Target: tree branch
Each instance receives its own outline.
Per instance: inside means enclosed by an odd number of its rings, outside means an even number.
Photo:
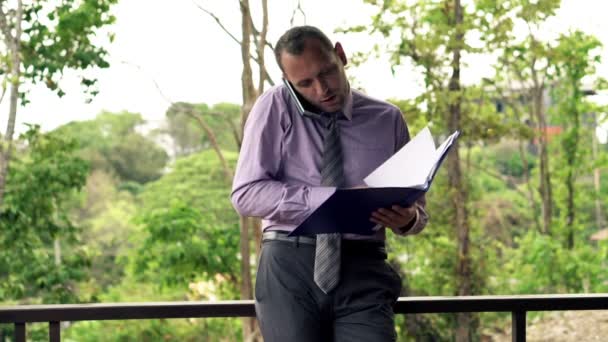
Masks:
[[[297,5],[292,14],[290,21],[290,26],[292,26],[293,28],[296,13],[299,12],[301,13],[304,19],[304,24],[306,24],[306,15],[301,6],[301,2],[302,1],[298,0]]]
[[[157,81],[152,77],[148,75],[154,84],[157,90],[163,99],[167,102],[172,105],[175,104],[169,97],[165,95]],[[134,67],[140,71],[140,72],[145,73],[145,71],[139,65],[126,61],[121,61],[121,63]]]
[[[2,87],[2,91],[0,95],[0,102],[1,104],[7,91],[7,87],[5,86],[6,82],[5,81],[7,80],[8,76],[9,75],[5,74],[4,81],[5,82],[1,83],[5,85]]]
[[[259,61],[258,66],[259,67],[258,94],[262,93],[267,73],[265,65],[265,61],[264,57],[266,44],[265,45],[267,35],[268,27],[268,11],[267,0],[262,0],[262,13],[263,11],[262,20],[262,30],[259,34],[259,40],[257,43],[256,47]],[[252,25],[255,32],[255,27]]]
[[[210,141],[219,158],[227,181],[231,183],[233,175],[231,169],[223,155],[216,137],[213,131],[209,125],[204,121],[203,117],[196,112],[192,106],[180,105],[176,105],[177,109],[189,117],[195,120],[207,135],[207,137]]]
[[[3,6],[5,2],[5,0],[1,0],[3,1],[0,1],[0,30],[2,31],[4,38],[6,44],[9,49],[12,49],[14,42],[13,36],[12,35],[10,31],[10,29],[7,18],[7,13],[4,9]]]
[[[205,113],[205,115],[210,115],[219,117],[223,119],[227,122],[230,127],[237,146],[237,149],[240,150],[242,142],[242,141],[239,134],[239,129],[237,125],[228,117],[222,113],[216,112],[208,112],[210,113]]]
[[[199,8],[201,10],[213,18],[223,31],[229,35],[232,39],[240,45],[241,41],[234,36],[223,24],[219,18],[213,13],[200,5],[194,0],[192,0],[193,4]]]
[[[174,102],[170,98],[165,95],[159,85],[154,78],[151,78],[155,86],[165,101],[172,105],[176,106],[176,110],[180,111],[196,121],[206,134],[222,165],[223,170],[227,180],[230,182],[232,179],[232,172],[220,148],[216,137],[211,127],[207,125],[202,116],[197,114],[192,106],[188,106]],[[122,63],[132,66],[143,72],[142,68],[136,64],[123,61]],[[238,129],[230,121],[233,131]],[[237,138],[237,143],[240,147],[240,139]]]
[[[201,10],[213,18],[223,31],[230,36],[232,40],[236,42],[237,44],[242,45],[242,41],[237,38],[226,28],[218,17],[210,11],[200,5],[193,0],[192,0],[193,4]],[[250,14],[248,14],[252,29],[253,33],[254,40],[257,46],[259,32],[255,28],[251,19]],[[267,71],[265,67],[263,68],[263,78],[272,86],[275,84]],[[261,66],[262,64],[257,56],[250,55],[250,57],[257,65]],[[264,44],[274,51],[274,46],[270,43],[264,39],[265,43]],[[243,3],[242,0],[239,1],[242,7]]]

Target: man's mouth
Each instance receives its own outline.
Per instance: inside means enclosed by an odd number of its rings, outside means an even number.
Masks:
[[[332,95],[328,97],[321,100],[322,103],[326,103],[331,102],[336,98],[336,95]]]

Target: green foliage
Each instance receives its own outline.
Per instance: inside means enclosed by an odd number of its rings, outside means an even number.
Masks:
[[[22,61],[24,70],[23,76],[34,83],[44,82],[49,89],[56,91],[59,96],[65,94],[59,85],[62,76],[67,69],[85,70],[96,67],[105,68],[109,66],[106,49],[96,45],[97,36],[101,29],[113,23],[116,19],[110,12],[111,7],[116,4],[119,0],[87,0],[81,1],[67,0],[59,3],[48,1],[25,2],[23,10],[23,38],[21,42]],[[86,92],[93,96],[98,92],[95,88],[96,79],[81,76],[81,82]],[[108,34],[109,40],[112,40],[112,35]],[[26,100],[24,94],[21,100]]]
[[[596,198],[603,212],[608,208],[608,180],[602,171],[599,191],[594,190],[593,169],[608,166],[608,147],[602,146],[592,154],[592,136],[596,121],[595,114],[607,109],[588,103],[581,81],[596,72],[600,45],[596,38],[575,30],[549,42],[534,36],[515,37],[513,32],[523,23],[537,28],[559,8],[559,0],[468,1],[464,23],[456,28],[449,1],[367,1],[378,10],[369,24],[351,28],[351,32],[381,35],[382,43],[363,56],[388,52],[395,66],[409,59],[423,78],[426,92],[415,99],[392,99],[402,112],[413,135],[428,124],[435,136],[445,135],[450,104],[462,102],[460,158],[468,200],[472,292],[476,294],[513,294],[591,292],[607,292],[608,243],[589,240],[599,229],[595,215]],[[139,113],[102,113],[93,120],[70,123],[47,135],[33,127],[16,146],[20,156],[11,164],[6,201],[0,215],[0,299],[6,303],[41,303],[236,299],[239,295],[239,219],[229,201],[230,187],[204,126],[212,131],[231,168],[235,165],[240,116],[240,106],[177,103],[167,110],[167,126],[155,133],[170,135],[176,162],[166,166],[167,154],[137,130],[144,122]],[[56,8],[35,1],[26,12],[27,23],[48,15],[48,22],[27,26],[24,48],[26,76],[45,83],[61,94],[58,76],[66,68],[104,67],[105,52],[91,45],[91,32],[113,21],[107,10],[116,1],[68,1]],[[458,293],[457,266],[460,258],[454,224],[455,205],[452,201],[445,164],[427,195],[427,208],[432,220],[421,235],[404,238],[388,234],[391,262],[404,277],[407,295],[453,295]],[[241,340],[240,321],[233,319],[78,322],[61,333],[71,341]],[[533,75],[549,81],[552,101],[546,111],[551,125],[559,125],[563,133],[552,137],[549,148],[554,200],[552,235],[540,233],[539,158],[534,148],[540,134],[531,121]],[[466,35],[463,50],[469,56],[490,51],[499,56],[496,76],[457,91],[448,91],[452,54],[457,32]],[[408,336],[411,316],[398,316],[400,339],[428,337],[451,340],[455,324],[453,315],[427,315],[416,336]],[[486,324],[499,326],[503,316],[497,314],[484,318]],[[46,326],[34,329],[33,339],[44,339]],[[75,58],[64,63],[53,58],[62,54]],[[55,263],[55,242],[61,249],[60,263]],[[512,80],[519,82],[517,89],[506,89]],[[94,87],[94,81],[84,80],[85,85]],[[568,246],[569,233],[575,243]]]
[[[108,151],[104,153],[112,168],[122,180],[134,182],[142,184],[158,179],[161,175],[162,169],[168,160],[167,153],[152,141],[138,134],[133,133],[128,135],[111,147]]]
[[[536,166],[537,162],[535,158],[527,153],[528,145],[522,146],[525,154],[526,162],[524,162],[520,149],[519,142],[516,141],[503,139],[500,143],[485,146],[479,150],[478,158],[477,162],[485,168],[495,171],[502,175],[512,177],[519,182],[525,181],[524,177],[526,173],[530,173]]]
[[[66,337],[66,341],[87,341],[94,342],[103,340],[122,341],[127,342],[135,340],[145,342],[166,341],[185,342],[208,341],[238,341],[242,340],[239,320],[232,318],[213,318],[209,319],[193,319],[183,320],[179,319],[165,320],[112,321],[77,322],[69,329]]]
[[[82,293],[86,293],[96,302],[97,296],[110,286],[119,283],[126,272],[127,258],[134,244],[128,237],[138,234],[137,226],[132,222],[137,210],[137,205],[133,193],[116,189],[116,180],[101,171],[93,171],[88,177],[86,187],[78,204],[73,206],[71,211],[75,221],[83,228],[82,243],[90,250],[91,258],[91,268],[89,276],[80,286]]]
[[[240,135],[240,123],[241,109],[239,105],[227,103],[220,103],[210,107],[204,104],[175,103],[170,106],[166,113],[167,124],[165,128],[160,129],[157,133],[163,133],[169,135],[173,142],[173,151],[176,157],[185,156],[206,149],[210,148],[211,140],[201,123],[205,123],[213,133],[220,148],[224,150],[233,151],[237,151],[239,147],[238,142],[236,137]]]
[[[506,250],[504,270],[500,274],[499,283],[503,284],[500,289],[509,293],[526,294],[544,293],[587,292],[606,292],[606,274],[602,270],[606,265],[606,247],[598,250],[589,245],[572,250],[564,249],[561,241],[534,231],[530,231],[520,238],[516,238],[517,249]]]
[[[226,180],[217,157],[213,151],[206,151],[177,160],[170,172],[157,181],[148,184],[140,196],[142,203],[142,209],[139,220],[145,231],[144,241],[135,257],[136,271],[147,279],[152,278],[162,285],[172,286],[199,280],[215,280],[223,283],[227,292],[218,294],[223,298],[234,297],[239,274],[238,259],[239,220],[229,201],[229,182]],[[236,158],[236,154],[226,153],[228,160],[234,165]]]
[[[25,300],[40,301],[44,303],[63,303],[79,301],[74,286],[74,282],[83,278],[89,263],[88,251],[79,245],[79,233],[77,227],[73,226],[64,209],[67,199],[75,192],[80,190],[85,183],[88,167],[85,161],[75,156],[76,142],[54,134],[41,134],[38,126],[33,126],[22,136],[24,156],[13,160],[10,170],[5,201],[0,213],[0,262],[0,300]],[[61,258],[56,254],[55,243],[63,250]]]
[[[92,321],[76,322],[63,332],[61,337],[67,341],[214,341],[238,341],[242,339],[239,319],[231,318],[197,319],[190,319],[135,320],[105,321]],[[117,284],[101,294],[99,300],[103,302],[135,302],[158,301],[172,301],[185,300],[184,289],[180,287],[171,289],[165,288],[160,292],[158,286],[153,280],[144,283],[136,281],[132,276],[128,275]]]
[[[215,279],[217,275],[223,275],[232,282],[236,281],[237,267],[238,263],[236,249],[238,245],[238,237],[236,229],[220,225],[216,227],[217,220],[209,221],[210,216],[203,215],[200,211],[182,203],[176,202],[165,210],[161,209],[153,212],[142,219],[142,223],[145,227],[147,236],[138,254],[136,272],[147,273],[161,284],[168,285],[175,285],[184,284],[197,279]]]
[[[136,128],[145,123],[140,114],[126,112],[116,113],[103,112],[93,120],[73,122],[57,128],[58,134],[74,137],[78,141],[82,156],[88,160],[94,170],[102,170],[117,176],[122,181],[130,184],[125,186],[137,191],[131,182],[142,184],[159,178],[168,160],[168,154],[153,141],[137,132]]]

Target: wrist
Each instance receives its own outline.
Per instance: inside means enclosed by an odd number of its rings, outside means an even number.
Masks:
[[[415,214],[412,218],[408,223],[401,227],[396,228],[399,232],[403,234],[406,233],[414,227],[417,222],[419,218],[419,213],[416,207]]]

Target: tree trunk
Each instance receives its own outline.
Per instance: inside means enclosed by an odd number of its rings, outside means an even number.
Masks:
[[[526,185],[527,191],[527,196],[531,206],[533,214],[534,223],[538,232],[542,232],[541,224],[539,218],[537,214],[539,210],[537,203],[534,197],[534,190],[531,181],[529,169],[529,165],[524,146],[522,139],[518,139],[518,146],[521,160],[522,160],[523,173]]]
[[[551,234],[552,216],[552,189],[550,181],[551,179],[549,164],[547,128],[546,117],[544,110],[543,100],[544,92],[544,87],[536,79],[536,75],[533,71],[533,77],[535,82],[535,86],[533,90],[533,111],[537,121],[538,138],[540,157],[540,185],[539,190],[541,197],[543,223],[542,228],[544,234]]]
[[[601,206],[600,187],[600,170],[597,166],[594,169],[594,179],[595,201],[595,215],[597,230],[603,229],[603,218]],[[597,136],[595,133],[595,129],[597,126],[597,118],[595,113],[594,115],[594,129],[592,137],[592,157],[593,161],[596,161],[598,157],[598,141]]]
[[[249,239],[249,229],[248,218],[241,216],[240,219],[240,243],[241,265],[241,299],[253,299],[253,294],[251,278],[250,256]],[[243,318],[243,340],[251,340],[251,336],[254,331],[255,320],[251,318]]]
[[[240,0],[240,8],[242,16],[242,31],[241,52],[243,65],[242,76],[242,88],[243,104],[241,112],[241,136],[243,136],[244,126],[250,111],[258,95],[253,82],[253,74],[250,61],[251,57],[251,38],[253,34],[253,25],[250,12],[249,0]],[[246,218],[241,219],[241,254],[242,258],[241,262],[242,288],[241,294],[243,299],[253,299],[253,294],[251,272],[251,261],[249,233],[249,225]],[[244,337],[245,340],[253,340],[256,329],[255,319],[246,319],[246,323],[243,327]]]
[[[573,93],[570,97],[570,112],[572,127],[569,133],[565,138],[564,143],[564,150],[566,155],[567,171],[566,186],[567,190],[566,209],[566,222],[567,236],[566,247],[571,250],[574,248],[574,231],[576,210],[575,205],[575,192],[576,172],[579,162],[578,151],[580,136],[580,116],[577,108],[577,104],[581,100],[582,95],[578,88],[577,82],[572,82],[572,89]]]
[[[523,173],[524,179],[526,184],[528,200],[532,209],[533,217],[536,228],[539,233],[543,231],[542,230],[540,220],[538,214],[539,210],[537,202],[534,195],[534,189],[532,185],[531,180],[529,168],[529,164],[525,147],[524,146],[524,141],[521,137],[517,139],[520,156],[522,161]],[[519,105],[514,102],[516,101],[510,101],[516,118],[518,122],[522,122],[521,118],[520,109]],[[512,93],[516,93],[513,87],[510,87]]]
[[[469,246],[469,229],[466,210],[467,196],[461,168],[459,144],[457,140],[452,147],[452,151],[448,156],[448,179],[452,203],[455,210],[455,224],[458,241],[458,259],[457,264],[458,296],[472,295],[471,277],[472,276]],[[453,5],[456,34],[452,54],[452,73],[449,83],[449,107],[448,130],[452,132],[461,128],[461,109],[462,98],[460,80],[461,56],[461,50],[464,43],[463,26],[463,14],[460,0],[454,0]],[[471,313],[458,313],[457,319],[456,342],[471,341],[472,317]]]
[[[3,205],[9,166],[11,158],[13,137],[16,118],[19,93],[21,57],[20,54],[20,45],[22,28],[21,25],[21,20],[23,12],[22,5],[22,1],[18,0],[14,19],[15,32],[13,37],[11,30],[11,19],[4,10],[0,10],[0,24],[5,40],[7,47],[10,51],[10,83],[11,85],[10,94],[9,115],[4,140],[0,145],[0,208]]]
[[[262,8],[262,30],[258,32],[254,27],[249,4],[249,0],[240,0],[242,40],[240,41],[226,29],[218,17],[209,11],[199,6],[204,11],[211,16],[232,39],[240,44],[243,67],[241,80],[242,84],[242,94],[243,102],[241,110],[241,116],[240,131],[234,130],[235,139],[239,148],[241,143],[245,124],[251,109],[257,98],[263,91],[265,81],[273,84],[265,66],[264,52],[266,45],[272,47],[267,42],[266,37],[268,30],[268,11],[267,0],[261,0]],[[242,280],[241,295],[243,299],[251,299],[253,294],[251,276],[251,259],[249,230],[253,231],[256,254],[259,255],[259,248],[261,237],[260,220],[256,218],[247,218],[241,217],[240,223],[241,237],[240,246],[242,259],[241,264],[241,276]],[[244,341],[255,341],[261,339],[259,332],[254,319],[245,319],[243,325]],[[255,61],[259,69],[258,85],[257,90],[254,84],[251,60]],[[252,55],[252,38],[256,40],[254,46],[257,56]]]

